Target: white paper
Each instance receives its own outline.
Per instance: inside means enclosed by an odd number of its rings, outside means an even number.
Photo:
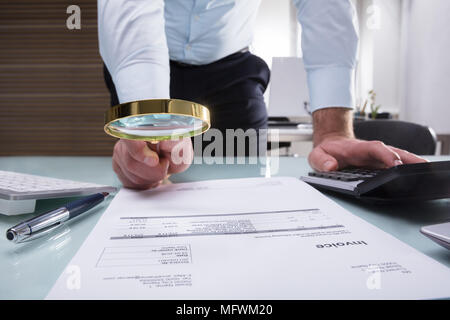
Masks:
[[[48,299],[409,299],[450,298],[450,269],[348,212],[305,183],[295,178],[252,178],[248,179],[222,180],[166,185],[157,189],[139,192],[123,189],[118,193],[89,236],[47,296]]]

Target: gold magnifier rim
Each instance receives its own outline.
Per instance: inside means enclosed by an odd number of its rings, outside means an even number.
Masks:
[[[206,106],[191,101],[176,99],[150,99],[148,100],[143,100],[130,102],[116,105],[110,108],[105,114],[105,123],[104,130],[107,134],[117,138],[158,142],[159,141],[191,137],[204,133],[210,128],[210,113]],[[111,124],[117,120],[136,116],[149,115],[154,114],[169,114],[186,116],[198,119],[202,121],[202,128],[184,133],[167,136],[148,137],[119,132],[111,128]]]

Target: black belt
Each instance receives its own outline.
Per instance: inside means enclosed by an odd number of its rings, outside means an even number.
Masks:
[[[190,64],[173,60],[170,60],[170,62],[175,64],[179,66],[186,67],[196,67],[201,66],[203,65],[191,64]],[[229,55],[230,56],[237,53],[244,53],[249,51],[249,47],[245,47],[245,48],[238,51],[234,53]],[[225,57],[224,57],[220,59],[212,62],[210,63],[213,63],[222,59],[227,58]]]

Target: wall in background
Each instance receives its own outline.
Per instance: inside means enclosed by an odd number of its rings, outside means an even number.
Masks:
[[[268,65],[271,69],[273,57],[290,57],[301,56],[299,26],[296,15],[296,9],[291,0],[262,0],[260,5],[255,23],[253,42],[250,49],[252,53],[262,58]],[[264,95],[266,106],[269,104],[270,84]]]
[[[404,7],[404,15],[407,20],[405,25],[406,47],[404,52],[405,58],[404,78],[405,84],[402,94],[402,107],[401,118],[406,120],[428,125],[435,129],[438,134],[450,134],[450,61],[449,57],[450,47],[450,1],[446,0],[407,0]]]
[[[399,84],[400,78],[401,40],[401,0],[378,0],[373,3],[380,9],[380,24],[379,29],[373,30],[374,44],[374,54],[373,75],[374,89],[377,94],[378,103],[380,103],[385,110],[399,112]]]
[[[381,110],[398,113],[400,108],[400,90],[401,60],[402,0],[354,0],[358,14],[360,38],[358,62],[356,85],[356,92],[357,104],[363,104],[367,97],[368,91],[373,89],[377,95],[377,104],[381,104]]]
[[[351,0],[355,6],[359,22],[360,43],[356,81],[356,102],[362,104],[367,97],[368,91],[374,89],[377,94],[377,102],[382,105],[382,110],[398,113],[400,108],[400,94],[402,18],[402,0]],[[297,23],[296,9],[291,0],[262,0],[256,21],[254,41],[252,47],[253,52],[263,58],[271,66],[272,57],[302,56],[301,47],[301,26]]]
[[[297,26],[296,9],[291,0],[262,0],[258,12],[255,24],[254,35],[251,51],[262,58],[271,67],[273,57],[280,57],[297,56],[298,32]]]
[[[98,53],[97,40],[97,18],[96,1],[88,0],[79,0],[75,3],[81,7],[81,30],[68,30],[66,24],[67,15],[66,10],[70,3],[64,0],[0,0],[0,155],[111,155],[114,139],[103,133],[103,113],[109,106],[109,95],[103,82],[102,73],[102,63]]]

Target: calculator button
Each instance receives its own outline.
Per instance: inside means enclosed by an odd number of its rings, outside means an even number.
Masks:
[[[310,172],[309,175],[312,176],[324,178],[329,179],[344,181],[348,182],[362,180],[366,180],[374,177],[383,170],[375,170],[364,168],[349,168],[342,170],[338,171],[326,172]]]

